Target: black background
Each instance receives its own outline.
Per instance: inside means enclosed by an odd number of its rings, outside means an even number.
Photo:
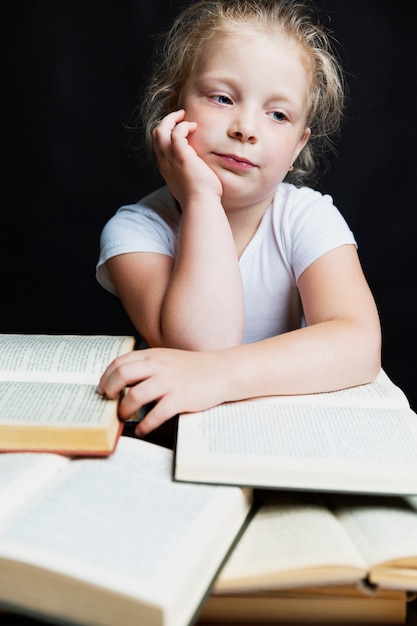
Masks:
[[[135,201],[151,189],[147,164],[138,165],[129,149],[125,126],[138,102],[137,97],[147,71],[154,36],[166,27],[186,0],[49,0],[13,1],[3,22],[5,72],[3,95],[3,203],[0,233],[2,296],[0,311],[0,332],[91,333],[134,333],[119,301],[96,284],[95,274],[100,232],[105,222],[122,203]],[[321,180],[320,189],[333,195],[335,201],[357,237],[363,267],[377,301],[383,328],[383,365],[394,381],[406,391],[413,407],[417,409],[416,368],[416,329],[417,309],[415,228],[416,224],[416,115],[417,43],[408,3],[373,0],[316,0],[336,36],[348,75],[351,105],[336,157],[332,157],[330,172]]]

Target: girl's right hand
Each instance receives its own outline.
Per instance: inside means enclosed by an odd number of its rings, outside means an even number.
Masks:
[[[227,378],[223,366],[224,360],[220,352],[197,352],[164,348],[150,348],[131,352],[117,358],[107,367],[100,380],[97,391],[101,395],[110,399],[116,399],[122,390],[129,388],[119,404],[119,418],[125,421],[143,406],[153,402],[154,406],[135,430],[136,436],[144,436],[178,413],[203,410],[222,402],[226,399]]]
[[[199,157],[188,141],[188,137],[196,131],[197,123],[185,120],[185,111],[182,109],[168,114],[153,131],[154,148],[160,172],[174,196],[182,206],[190,197],[211,194],[221,198],[223,191],[220,180],[210,167]]]

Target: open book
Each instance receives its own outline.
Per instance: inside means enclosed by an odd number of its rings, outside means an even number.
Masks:
[[[106,455],[113,452],[123,425],[117,417],[118,401],[105,400],[96,393],[97,384],[102,373],[114,358],[133,349],[135,341],[134,337],[120,336],[45,335],[0,334],[0,451],[48,451],[71,455]]]
[[[174,474],[176,480],[199,482],[231,484],[282,489],[387,494],[417,494],[417,415],[411,408],[403,391],[391,381],[382,369],[376,380],[369,384],[334,392],[297,396],[275,396],[225,403],[202,412],[179,415]]]
[[[316,494],[266,491],[258,493],[255,513],[219,574],[212,593],[205,604],[201,617],[202,621],[243,624],[249,622],[257,624],[270,622],[369,623],[405,623],[407,602],[416,596],[417,588],[417,497],[392,497]]]
[[[182,484],[172,481],[172,450],[147,442],[122,436],[113,455],[97,459],[71,459],[65,456],[45,453],[17,453],[0,455],[0,607],[57,622],[103,626],[187,626],[198,611],[224,559],[240,532],[252,504],[252,491],[239,488]]]
[[[417,592],[417,496],[372,496],[341,494],[296,493],[269,491],[258,492],[259,506],[216,580],[215,590],[219,592],[236,593],[297,588],[306,586],[341,585],[355,585],[364,589],[387,589]]]

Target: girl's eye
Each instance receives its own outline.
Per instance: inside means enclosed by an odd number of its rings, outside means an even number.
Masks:
[[[232,104],[232,102],[230,98],[224,95],[216,95],[212,98],[220,104],[226,105],[228,104]]]
[[[278,111],[274,111],[269,114],[272,119],[277,122],[282,122],[286,120],[287,119],[286,115],[282,112]]]

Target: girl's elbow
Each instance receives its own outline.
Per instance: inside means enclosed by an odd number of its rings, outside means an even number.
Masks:
[[[382,366],[382,338],[380,326],[376,325],[375,327],[367,331],[364,342],[360,342],[359,351],[359,360],[365,367],[365,373],[366,382],[370,382],[378,376]],[[366,359],[364,352],[366,349]]]

